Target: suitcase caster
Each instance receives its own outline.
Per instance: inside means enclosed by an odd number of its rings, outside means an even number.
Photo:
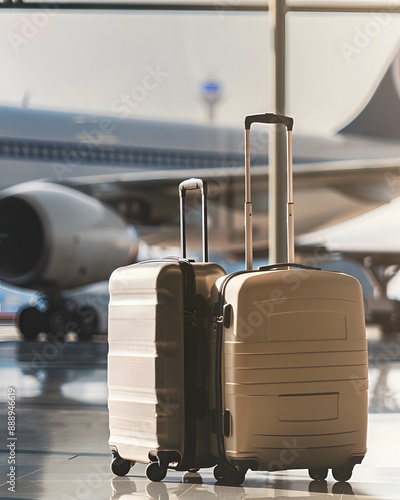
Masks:
[[[325,480],[328,474],[328,469],[326,468],[312,468],[308,470],[310,478],[317,481],[321,481]]]
[[[216,480],[226,485],[234,486],[238,486],[243,483],[245,479],[246,471],[241,470],[237,468],[227,464],[218,464],[214,469],[213,473]]]
[[[122,458],[117,454],[115,454],[110,466],[111,470],[114,475],[120,476],[124,476],[128,473],[130,469],[135,463],[128,460],[126,460]]]
[[[335,480],[339,482],[345,482],[349,480],[351,478],[353,470],[353,466],[351,466],[347,465],[347,466],[340,467],[332,469],[332,474]]]
[[[147,466],[146,471],[146,475],[149,480],[154,482],[158,482],[162,481],[165,477],[167,473],[167,469],[162,467],[156,462],[152,462]]]

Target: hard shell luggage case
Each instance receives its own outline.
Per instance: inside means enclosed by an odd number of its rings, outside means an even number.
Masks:
[[[230,484],[241,484],[248,469],[270,471],[307,468],[312,479],[323,481],[331,468],[336,481],[350,480],[354,465],[361,462],[366,452],[368,389],[367,349],[362,290],[357,280],[347,275],[294,264],[291,140],[292,118],[267,114],[246,117],[246,270],[218,279],[212,293],[215,310],[213,351],[215,356],[213,370],[215,377],[211,387],[211,401],[215,403],[215,437],[212,450],[219,462],[214,471],[215,479]],[[253,121],[268,123],[284,123],[288,130],[288,260],[293,263],[268,266],[252,272],[249,131]]]
[[[201,188],[203,217],[203,263],[193,263],[184,258],[168,258],[157,261],[147,261],[116,269],[110,277],[109,286],[110,294],[108,339],[109,343],[108,368],[110,448],[114,457],[111,465],[112,473],[121,476],[127,474],[135,461],[149,463],[146,473],[149,480],[160,481],[165,477],[168,468],[179,470],[197,469],[214,465],[215,461],[210,451],[210,413],[206,392],[209,345],[208,340],[208,331],[205,324],[211,289],[216,279],[226,273],[220,266],[207,262],[207,229],[206,184],[198,179],[191,179],[181,183],[179,187],[181,214],[181,240],[183,256],[186,257],[185,210],[184,200],[186,191]]]

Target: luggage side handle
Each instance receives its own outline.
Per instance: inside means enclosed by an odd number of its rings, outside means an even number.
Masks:
[[[260,271],[267,271],[279,269],[284,268],[284,269],[293,268],[298,268],[308,270],[321,270],[321,268],[312,266],[295,263],[277,263],[279,264],[274,264],[270,265],[262,266],[257,269]]]
[[[275,124],[284,124],[287,129],[287,236],[287,247],[288,245],[287,257],[289,262],[294,262],[294,214],[293,191],[292,141],[292,133],[294,121],[292,117],[270,113],[250,115],[245,117],[245,253],[246,269],[251,270],[253,266],[252,218],[251,184],[250,165],[250,128],[252,123]]]
[[[179,185],[180,209],[180,228],[181,250],[182,257],[186,258],[187,254],[186,247],[186,229],[185,206],[185,195],[187,190],[200,190],[202,199],[202,244],[203,262],[208,262],[208,233],[207,210],[207,184],[204,180],[196,178],[191,178],[181,182]]]

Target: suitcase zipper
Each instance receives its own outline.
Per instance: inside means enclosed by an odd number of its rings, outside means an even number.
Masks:
[[[228,463],[225,452],[224,435],[226,414],[223,408],[222,383],[222,362],[223,340],[224,312],[225,290],[228,282],[233,278],[242,274],[258,271],[250,271],[244,270],[242,271],[238,271],[228,275],[223,281],[218,296],[218,302],[214,306],[214,316],[213,321],[214,327],[214,331],[216,335],[215,362],[215,427],[217,442],[218,453],[221,459],[226,463]]]
[[[190,319],[192,320],[191,325],[197,327],[198,325],[198,316],[196,311],[184,311],[183,315],[184,319]]]

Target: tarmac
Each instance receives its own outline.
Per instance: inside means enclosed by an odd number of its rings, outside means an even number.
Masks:
[[[244,484],[238,488],[216,484],[212,469],[203,469],[196,473],[182,473],[170,470],[162,483],[152,483],[146,477],[144,464],[136,464],[126,477],[115,477],[110,470],[111,456],[108,445],[107,374],[107,342],[103,339],[88,343],[69,342],[61,343],[36,342],[30,343],[22,342],[11,325],[1,325],[0,330],[0,431],[1,438],[0,499],[84,500],[174,499],[254,499],[258,498],[303,499],[342,499],[348,496],[364,500],[381,499],[400,500],[400,334],[381,339],[379,331],[369,328],[369,410],[368,451],[362,464],[355,467],[352,478],[346,483],[335,482],[330,472],[326,481],[311,481],[306,470],[296,470],[273,472],[248,472]]]

